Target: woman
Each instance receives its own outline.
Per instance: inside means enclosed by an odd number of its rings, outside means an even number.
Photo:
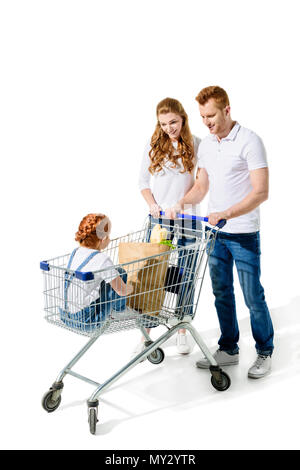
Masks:
[[[190,190],[194,183],[196,167],[196,157],[200,139],[192,135],[189,128],[188,117],[181,103],[177,99],[167,98],[158,103],[156,110],[157,122],[155,130],[150,141],[146,147],[143,158],[140,172],[139,187],[143,196],[149,207],[152,226],[159,222],[160,211],[165,211],[168,219],[172,207]],[[181,329],[178,333],[177,340],[178,351],[182,354],[188,354],[190,349],[185,330]],[[178,245],[185,246],[192,240],[184,237],[178,240]],[[136,354],[144,349],[144,337],[136,349]],[[185,260],[189,256],[185,254]]]

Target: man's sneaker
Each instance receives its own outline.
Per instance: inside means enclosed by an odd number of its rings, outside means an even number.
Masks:
[[[140,341],[136,346],[132,353],[132,357],[134,357],[143,351],[146,347],[145,343],[144,341]],[[145,361],[147,357],[146,357],[142,359],[141,359],[140,363],[141,362]]]
[[[177,349],[180,354],[189,354],[191,350],[190,344],[189,344],[187,335],[184,333],[179,333],[177,334],[176,343]]]
[[[219,366],[226,366],[235,365],[239,363],[239,355],[238,353],[234,354],[229,354],[226,352],[222,350],[218,349],[213,355],[214,359],[215,359]],[[205,358],[202,359],[196,362],[196,366],[199,368],[208,369],[211,365],[209,361]]]
[[[264,377],[270,373],[271,371],[271,357],[269,356],[260,355],[258,354],[257,358],[253,365],[252,365],[248,371],[248,377],[253,378],[260,378]]]

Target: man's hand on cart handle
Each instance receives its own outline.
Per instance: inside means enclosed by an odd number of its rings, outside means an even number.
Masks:
[[[208,221],[211,225],[216,226],[222,220],[226,220],[228,219],[228,215],[225,211],[223,212],[217,212],[209,214],[208,219]]]
[[[173,207],[162,211],[160,215],[162,215],[169,219],[173,220],[179,218],[195,219],[207,222],[213,226],[215,226],[222,229],[225,225],[227,220],[230,218],[227,212],[220,212],[212,213],[207,217],[197,216],[191,215],[184,213],[182,206],[178,203]]]

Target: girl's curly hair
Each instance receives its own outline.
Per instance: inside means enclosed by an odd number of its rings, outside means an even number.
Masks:
[[[95,248],[99,242],[99,239],[96,232],[96,228],[100,221],[107,217],[103,214],[96,214],[92,213],[85,216],[80,223],[78,230],[75,235],[75,240],[85,247],[95,249]],[[104,228],[105,231],[108,231],[108,223]]]
[[[178,100],[171,98],[166,98],[158,104],[156,109],[157,121],[156,127],[151,139],[151,148],[149,152],[150,162],[149,172],[153,175],[153,174],[162,170],[166,159],[173,163],[173,168],[178,167],[178,159],[181,159],[184,169],[182,173],[187,172],[191,174],[195,166],[195,154],[194,150],[193,137],[190,130],[188,122],[188,117],[182,105]],[[177,152],[175,153],[172,143],[169,137],[161,128],[158,118],[160,114],[165,114],[167,113],[173,113],[179,115],[183,119],[182,127],[178,144]]]

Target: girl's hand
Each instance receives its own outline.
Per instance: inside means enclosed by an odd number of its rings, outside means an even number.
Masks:
[[[161,207],[157,204],[152,204],[150,205],[149,206],[149,210],[151,215],[155,218],[159,218],[160,215],[160,211],[162,211]]]
[[[134,287],[131,283],[127,283],[126,286],[126,295],[129,295],[133,293]]]
[[[124,297],[125,296],[129,295],[133,292],[134,288],[134,286],[130,283],[125,284],[121,277],[119,275],[117,278],[113,279],[110,283],[115,292],[120,296]]]

